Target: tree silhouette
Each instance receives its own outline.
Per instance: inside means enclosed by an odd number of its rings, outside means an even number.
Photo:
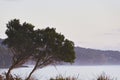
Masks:
[[[7,37],[8,36],[4,41],[3,43],[6,44],[7,44],[7,45],[11,51],[12,55],[11,53],[12,57],[12,63],[6,75],[6,79],[9,80],[11,70],[14,68],[18,67],[25,63],[28,58],[29,60],[29,58],[34,51],[33,48],[34,50],[33,46],[34,48],[33,44],[32,39],[33,30],[34,26],[28,23],[23,23],[23,25],[20,24],[19,20],[15,19],[13,21],[12,19],[9,23],[8,21],[6,33]]]
[[[73,42],[68,40],[63,37],[65,36],[61,34],[56,32],[55,29],[56,28],[49,28],[48,26],[48,28],[40,30],[41,29],[36,30],[35,33],[35,42],[34,40],[36,47],[37,45],[36,49],[39,50],[34,54],[33,55],[33,60],[37,61],[36,62],[36,63],[33,69],[27,79],[28,80],[29,80],[29,79],[34,71],[38,69],[38,68],[42,68],[43,67],[54,63],[63,61],[64,62],[70,62],[70,63],[74,62],[75,56],[74,48],[74,44]]]
[[[7,27],[6,33],[8,37],[4,40],[4,44],[8,45],[8,46],[12,52],[12,56],[13,62],[6,75],[6,79],[9,80],[10,80],[10,73],[13,68],[18,67],[25,63],[26,61],[30,59],[35,61],[36,62],[34,67],[32,71],[30,73],[26,80],[29,80],[33,72],[39,68],[41,68],[54,63],[59,62],[70,62],[70,63],[74,62],[75,56],[74,47],[74,43],[71,41],[67,39],[65,39],[64,35],[61,34],[56,32],[55,28],[50,28],[48,27],[44,29],[40,29],[34,30],[34,26],[31,24],[25,22],[22,24],[20,24],[19,20],[15,19],[8,22]]]

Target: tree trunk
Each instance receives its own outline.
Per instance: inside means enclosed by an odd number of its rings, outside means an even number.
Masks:
[[[10,75],[11,71],[14,67],[14,65],[12,65],[9,69],[7,73],[6,74],[6,80],[10,80]]]
[[[38,66],[38,64],[40,60],[38,59],[33,69],[30,73],[29,76],[25,79],[28,80],[29,80],[33,73],[37,68]]]

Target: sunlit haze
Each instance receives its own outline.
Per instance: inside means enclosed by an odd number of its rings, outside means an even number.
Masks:
[[[6,23],[12,19],[16,18],[19,19],[20,19],[21,23],[25,22],[25,21],[34,25],[35,25],[36,30],[38,28],[43,29],[41,28],[52,27],[56,28],[57,32],[64,34],[66,38],[67,38],[73,41],[75,44],[77,46],[89,48],[101,49],[106,50],[119,50],[120,52],[120,0],[0,0],[0,38],[4,39],[5,38],[6,38],[5,32],[6,28]]]

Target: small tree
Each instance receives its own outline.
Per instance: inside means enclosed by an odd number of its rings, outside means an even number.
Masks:
[[[56,62],[62,62],[60,61],[66,62],[70,62],[70,63],[74,62],[75,56],[74,48],[74,44],[73,42],[68,40],[69,39],[65,39],[63,35],[59,33],[56,32],[54,28],[47,28],[45,29],[39,30],[41,29],[39,29],[35,31],[34,41],[36,46],[37,51],[34,55],[33,53],[33,60],[37,61],[36,62],[36,63],[33,69],[29,75],[27,79],[28,80],[29,80],[32,74],[36,69],[41,68],[48,65],[52,64]]]
[[[9,80],[11,70],[16,67],[18,67],[22,65],[24,63],[25,63],[26,60],[29,59],[29,58],[33,52],[34,50],[33,51],[34,47],[33,44],[32,40],[33,42],[32,38],[33,30],[34,26],[30,24],[26,23],[24,23],[21,25],[19,21],[20,20],[15,19],[13,21],[12,19],[9,23],[8,21],[6,33],[7,37],[8,36],[4,41],[3,43],[7,45],[11,51],[12,59],[12,63],[6,75],[6,79]]]

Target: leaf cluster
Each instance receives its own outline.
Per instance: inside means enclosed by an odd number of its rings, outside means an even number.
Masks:
[[[8,45],[8,46],[12,51],[14,57],[14,61],[20,58],[26,57],[25,58],[32,56],[35,59],[39,58],[43,59],[42,58],[47,56],[51,56],[51,59],[55,61],[55,60],[69,62],[73,62],[74,58],[75,58],[74,53],[74,43],[71,41],[67,39],[65,39],[64,35],[60,34],[62,33],[57,33],[55,28],[50,28],[48,27],[44,29],[40,29],[34,30],[34,26],[32,24],[24,22],[23,24],[20,24],[19,20],[15,19],[8,22],[7,26],[6,35],[9,37],[5,39],[4,43]]]

